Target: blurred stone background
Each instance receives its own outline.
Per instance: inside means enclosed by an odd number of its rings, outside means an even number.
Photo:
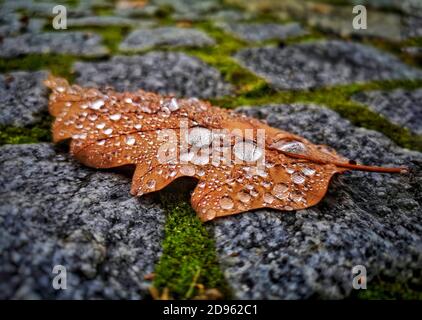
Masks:
[[[422,2],[418,0],[336,0],[329,1],[275,0],[146,0],[134,1],[92,0],[46,1],[2,0],[0,4],[0,208],[0,299],[148,299],[163,295],[175,298],[309,299],[369,298],[422,299]],[[267,121],[270,125],[299,134],[316,143],[329,145],[345,156],[365,164],[410,166],[411,175],[347,173],[334,179],[327,195],[319,205],[305,210],[290,212],[260,210],[201,224],[188,204],[188,194],[176,189],[137,199],[129,196],[130,176],[117,171],[97,171],[82,166],[70,158],[64,145],[51,145],[50,127],[52,119],[47,113],[48,90],[41,84],[49,72],[82,85],[113,86],[118,90],[134,90],[140,88],[165,94],[208,99],[214,103]],[[367,268],[368,290],[353,290],[351,268],[362,264]],[[359,3],[367,7],[368,30],[354,30],[352,8]],[[59,263],[68,270],[68,289],[54,290],[52,268]],[[53,7],[59,4],[67,8],[67,30],[56,30],[52,27]]]

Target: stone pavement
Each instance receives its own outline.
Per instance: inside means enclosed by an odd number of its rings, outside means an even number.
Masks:
[[[113,299],[149,299],[153,272],[157,280],[166,278],[156,265],[172,253],[163,252],[163,241],[178,237],[166,227],[171,213],[159,194],[134,199],[130,194],[130,174],[116,170],[99,171],[87,168],[72,160],[64,145],[52,145],[49,135],[36,135],[51,119],[47,114],[48,91],[41,82],[51,70],[79,84],[99,87],[112,86],[121,91],[141,89],[178,96],[205,98],[225,107],[239,107],[238,111],[266,121],[270,125],[301,135],[315,143],[328,145],[347,157],[366,164],[391,166],[407,165],[413,170],[408,176],[351,172],[334,178],[326,196],[317,206],[305,210],[285,212],[264,209],[220,219],[201,225],[199,230],[214,240],[213,254],[230,291],[227,297],[246,299],[275,299],[383,297],[384,288],[398,288],[392,295],[397,298],[422,297],[422,31],[422,5],[413,0],[342,1],[343,5],[332,5],[331,1],[211,0],[92,1],[6,0],[0,3],[0,142],[0,266],[0,298]],[[352,5],[358,2],[368,5],[368,31],[362,32],[350,29]],[[353,290],[351,268],[360,264],[366,266],[368,273],[368,294]],[[59,3],[68,7],[68,29],[60,31],[51,28],[52,8]],[[66,265],[68,273],[68,290],[54,290],[51,284],[53,265]],[[188,272],[191,263],[189,255],[174,265],[190,283],[195,275]],[[206,276],[208,266],[204,265],[199,282],[210,290],[215,282]],[[175,288],[172,297],[186,297]],[[195,229],[177,230],[187,236]],[[12,144],[17,141],[28,141],[33,143]]]

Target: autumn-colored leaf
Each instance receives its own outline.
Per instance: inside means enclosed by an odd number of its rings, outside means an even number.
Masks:
[[[326,146],[313,144],[301,137],[269,126],[258,120],[213,106],[208,102],[194,98],[179,99],[140,90],[132,93],[121,93],[108,89],[101,90],[71,85],[65,79],[50,77],[45,84],[52,89],[49,104],[50,113],[56,118],[53,127],[53,138],[55,142],[71,138],[70,153],[85,165],[96,168],[108,168],[130,165],[136,166],[130,193],[137,196],[160,190],[179,177],[190,176],[199,180],[192,195],[191,204],[203,221],[264,207],[285,210],[303,209],[317,204],[325,194],[332,176],[350,169],[357,170],[385,172],[400,172],[405,168],[387,168],[363,166],[354,164]]]

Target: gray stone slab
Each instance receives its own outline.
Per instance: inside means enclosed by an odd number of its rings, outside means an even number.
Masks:
[[[67,24],[68,28],[73,27],[108,27],[112,26],[131,27],[143,26],[145,27],[154,25],[155,23],[152,21],[132,19],[123,17],[113,16],[91,16],[89,17],[71,18],[67,20]]]
[[[383,38],[392,41],[400,41],[406,38],[402,22],[402,18],[399,14],[382,12],[368,9],[367,14],[367,29],[354,29],[352,22],[354,16],[351,6],[346,6],[344,7],[331,7],[331,9],[324,13],[312,11],[309,11],[306,20],[309,25],[344,37],[347,37],[352,35],[362,37],[374,37]]]
[[[147,295],[150,283],[144,279],[144,275],[151,273],[160,254],[165,216],[160,206],[149,197],[137,198],[130,196],[130,178],[116,173],[102,172],[84,167],[69,158],[68,154],[57,151],[51,144],[33,144],[31,145],[7,145],[0,148],[0,251],[0,272],[2,279],[0,283],[0,298],[6,299],[141,299]],[[54,265],[63,265],[67,271],[67,290],[55,290],[52,286],[53,279],[57,274],[52,273]]]
[[[23,11],[31,17],[35,16],[40,17],[54,17],[53,8],[58,5],[65,5],[66,11],[68,17],[77,17],[94,14],[90,7],[84,6],[79,7],[75,7],[62,2],[52,1],[44,1],[18,0],[5,0],[0,6],[1,10],[8,10]]]
[[[207,19],[213,21],[219,21],[230,22],[244,20],[252,19],[255,15],[249,12],[232,9],[222,9],[215,12],[210,13],[207,15]]]
[[[16,35],[20,32],[21,26],[20,18],[19,14],[9,11],[5,10],[1,10],[0,13],[0,37],[7,37],[11,36]]]
[[[55,32],[51,32],[31,34],[27,33],[16,37],[4,39],[0,46],[0,57],[10,58],[28,54],[48,54],[48,53],[77,55],[91,57],[103,56],[108,53],[108,49],[101,44],[102,40],[101,36],[90,32],[72,32],[59,31]]]
[[[328,86],[363,82],[379,80],[406,79],[422,78],[422,72],[403,63],[396,57],[388,53],[380,51],[372,47],[345,41],[331,40],[333,41],[323,41],[309,42],[288,46],[283,48],[269,47],[243,49],[234,56],[246,67],[269,81],[277,89],[305,89],[324,86]]]
[[[204,13],[216,10],[216,9],[220,8],[221,2],[218,0],[204,0],[200,1],[194,0],[153,0],[152,3],[161,6],[171,6],[176,13],[185,13],[194,12],[198,14]]]
[[[146,29],[141,29],[135,30],[129,34],[125,40],[119,45],[119,50],[132,52],[141,51],[155,47],[165,46],[172,47],[200,47],[214,45],[216,42],[205,33],[199,30],[186,28],[166,27],[160,27],[162,28]]]
[[[422,89],[412,91],[401,89],[397,89],[392,91],[381,91],[361,92],[353,96],[353,99],[367,105],[374,111],[381,114],[395,124],[406,127],[416,134],[422,134]]]
[[[141,56],[115,56],[110,61],[94,63],[85,63],[79,62],[74,65],[77,77],[77,82],[82,85],[97,86],[112,86],[121,91],[131,91],[141,89],[157,92],[163,94],[174,94],[178,96],[207,98],[226,95],[230,93],[232,88],[228,83],[224,82],[219,72],[198,59],[183,53],[173,52],[151,52]]]
[[[4,125],[23,126],[35,123],[41,119],[40,113],[47,110],[48,102],[48,89],[44,86],[43,81],[47,76],[47,72],[42,71],[34,72],[22,72],[13,72],[8,74],[0,75],[0,104],[1,108],[0,117],[0,125]]]
[[[366,267],[368,281],[367,286],[369,290],[378,276],[419,285],[422,281],[420,270],[422,266],[422,223],[420,217],[422,206],[420,195],[422,190],[422,154],[399,148],[383,135],[377,132],[355,127],[332,111],[321,107],[306,105],[280,105],[258,107],[241,110],[247,114],[268,121],[268,124],[303,136],[315,143],[327,144],[345,156],[367,164],[382,165],[407,165],[418,171],[412,175],[353,172],[334,177],[326,196],[318,205],[305,210],[286,212],[262,209],[257,211],[219,219],[209,223],[209,228],[214,232],[220,263],[237,299],[292,299],[315,298],[341,298],[349,296],[352,292],[353,266],[362,265]]]
[[[256,42],[270,40],[284,40],[291,37],[295,37],[305,35],[307,32],[301,27],[299,23],[289,23],[285,24],[269,23],[218,23],[217,25],[224,29],[224,30],[233,34],[239,38],[247,41]]]
[[[422,16],[418,17],[414,16],[410,16],[404,21],[405,26],[403,29],[403,33],[406,38],[415,38],[422,37]]]
[[[114,13],[115,15],[125,17],[151,17],[159,15],[161,11],[162,12],[159,6],[149,3],[143,6],[134,6],[127,2],[123,3],[117,3]]]

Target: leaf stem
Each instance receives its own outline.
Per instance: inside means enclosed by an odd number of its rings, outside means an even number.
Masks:
[[[406,167],[388,167],[370,166],[351,163],[331,161],[326,161],[309,157],[305,155],[297,154],[283,151],[281,152],[290,157],[307,160],[317,163],[324,164],[332,164],[338,167],[345,168],[353,170],[370,172],[389,173],[408,173],[409,169]]]

